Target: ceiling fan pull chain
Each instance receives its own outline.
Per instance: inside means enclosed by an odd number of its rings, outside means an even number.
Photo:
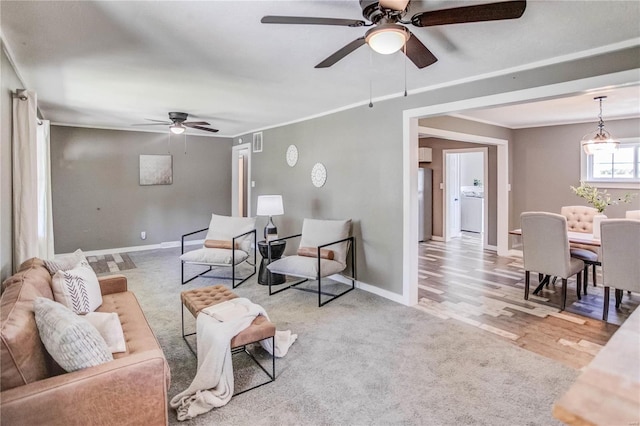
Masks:
[[[372,88],[373,68],[373,58],[372,49],[370,49],[370,60],[369,85],[370,97],[369,108],[373,108],[372,97]]]
[[[184,153],[186,156],[187,152],[187,144],[186,131],[184,134]]]
[[[171,153],[170,150],[171,132],[170,131],[168,134],[168,137],[167,150],[169,154]]]
[[[404,97],[407,97],[407,63],[408,59],[407,54],[407,48],[406,44],[408,43],[405,43],[404,46]]]

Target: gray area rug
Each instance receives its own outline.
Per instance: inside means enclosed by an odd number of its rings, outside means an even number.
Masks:
[[[93,255],[87,256],[87,260],[94,271],[98,274],[104,275],[118,273],[122,271],[136,268],[135,264],[131,259],[127,253],[114,253],[113,254],[97,255]]]
[[[441,320],[360,290],[356,290],[321,308],[317,308],[317,297],[310,293],[291,290],[269,297],[267,288],[256,283],[256,275],[233,291],[263,306],[279,330],[289,329],[300,336],[285,358],[276,360],[276,381],[234,398],[225,406],[186,422],[177,422],[174,410],[170,410],[170,424],[208,425],[212,424],[233,425],[383,425],[396,424],[419,425],[540,425],[559,424],[551,416],[552,403],[576,380],[578,372],[551,360],[519,348],[492,335],[461,323]],[[170,365],[172,378],[169,399],[190,385],[196,371],[196,360],[181,338],[180,291],[222,283],[230,286],[229,280],[199,278],[184,286],[180,285],[180,265],[178,248],[129,253],[138,268],[121,272],[129,279],[129,289],[135,293],[162,347]],[[195,322],[187,313],[188,325],[195,326]]]

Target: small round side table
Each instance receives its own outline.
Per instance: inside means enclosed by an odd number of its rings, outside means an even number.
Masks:
[[[258,248],[262,258],[259,270],[258,280],[258,284],[263,285],[269,285],[267,274],[271,274],[272,285],[282,284],[286,282],[286,276],[282,274],[271,273],[267,268],[269,261],[268,253],[269,245],[266,241],[258,241]],[[277,241],[271,243],[271,260],[274,261],[280,259],[284,252],[286,245],[286,241]]]

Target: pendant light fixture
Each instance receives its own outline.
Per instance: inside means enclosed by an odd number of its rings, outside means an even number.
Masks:
[[[619,146],[620,142],[611,135],[608,131],[604,129],[604,123],[602,117],[602,101],[608,97],[606,96],[600,96],[593,99],[599,101],[600,110],[599,115],[598,129],[594,132],[588,134],[583,137],[581,143],[585,153],[588,155],[592,155],[599,152],[613,153]]]

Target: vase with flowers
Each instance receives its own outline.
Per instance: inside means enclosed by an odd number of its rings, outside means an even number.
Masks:
[[[579,187],[570,186],[574,193],[585,200],[595,208],[598,210],[598,214],[594,216],[593,225],[593,238],[600,239],[600,222],[608,217],[603,213],[607,207],[611,205],[616,205],[622,203],[629,203],[635,194],[625,194],[624,197],[615,199],[605,190],[600,191],[598,188],[592,186],[582,181]]]

